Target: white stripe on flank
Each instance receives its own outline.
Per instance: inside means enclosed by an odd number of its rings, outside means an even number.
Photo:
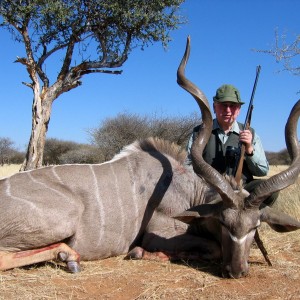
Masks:
[[[134,216],[138,216],[139,212],[138,207],[137,190],[136,183],[136,177],[132,168],[131,162],[130,161],[128,156],[126,159],[128,167],[130,179],[132,182],[132,192],[133,198],[131,202],[133,206],[134,210]],[[138,234],[139,228],[139,219],[138,217],[134,217],[134,227],[132,231],[132,238],[131,240],[136,237],[137,232]]]
[[[92,165],[89,165],[89,167],[92,173],[95,191],[95,194],[98,205],[99,211],[99,224],[100,222],[99,229],[99,237],[97,246],[100,246],[104,234],[105,214],[103,205],[99,192],[99,187],[98,183],[97,178]],[[92,220],[95,221],[97,220]]]
[[[35,209],[37,208],[35,204],[30,201],[26,199],[14,196],[11,193],[11,186],[10,181],[8,178],[5,182],[6,187],[5,192],[7,196],[14,200],[15,200],[19,201],[24,202],[30,205],[31,209]]]
[[[41,185],[45,187],[49,190],[50,190],[66,199],[68,199],[70,198],[61,192],[57,190],[52,188],[45,183],[40,181],[39,181],[33,177],[31,173],[27,173],[30,179],[36,184],[37,184]]]
[[[58,181],[60,183],[63,185],[64,185],[64,183],[61,179],[59,175],[57,174],[56,169],[58,166],[53,166],[51,169],[52,172],[55,177]]]
[[[118,204],[117,211],[121,212],[120,213],[120,229],[119,239],[117,249],[120,250],[118,251],[123,250],[123,245],[121,245],[124,240],[124,213],[122,200],[121,196],[118,182],[118,178],[115,173],[113,166],[113,164],[110,164],[110,168],[112,173],[115,185],[115,189],[116,191]]]

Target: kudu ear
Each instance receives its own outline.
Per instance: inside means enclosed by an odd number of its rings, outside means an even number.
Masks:
[[[216,218],[219,216],[223,203],[221,202],[217,202],[219,203],[208,204],[204,204],[197,206],[191,208],[185,211],[180,214],[173,217],[173,218],[181,221],[185,223],[189,224],[196,219],[201,218],[207,218],[209,217]]]
[[[279,212],[274,209],[269,207],[264,207],[266,208],[261,209],[261,218],[260,218],[262,222],[266,222],[272,229],[278,232],[285,232],[294,231],[298,229],[300,229],[300,222],[288,215],[282,212]]]

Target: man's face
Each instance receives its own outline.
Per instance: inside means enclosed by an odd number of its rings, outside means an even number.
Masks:
[[[223,103],[218,102],[214,102],[214,104],[213,104],[216,117],[220,126],[225,128],[226,129],[233,124],[233,123],[237,118],[240,112],[241,104],[229,102],[221,102]]]

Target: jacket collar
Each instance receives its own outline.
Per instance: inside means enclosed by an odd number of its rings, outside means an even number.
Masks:
[[[234,121],[232,128],[230,131],[235,133],[239,134],[240,131],[239,126],[237,121]],[[223,131],[219,125],[217,119],[215,119],[217,118],[213,119],[213,130],[222,131],[223,133]]]

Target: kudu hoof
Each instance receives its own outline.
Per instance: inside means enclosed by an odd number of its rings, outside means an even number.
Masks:
[[[77,273],[81,271],[81,269],[79,263],[75,261],[69,261],[68,263],[67,261],[67,266],[68,270],[72,273]]]
[[[67,266],[67,269],[72,273],[77,273],[81,271],[81,270],[80,266],[79,261],[74,260],[74,256],[73,258],[70,257],[70,253],[69,253],[62,251],[58,253],[58,259],[61,261],[66,262]]]
[[[143,257],[144,249],[140,247],[136,247],[134,248],[130,251],[129,251],[124,259],[142,259]]]

